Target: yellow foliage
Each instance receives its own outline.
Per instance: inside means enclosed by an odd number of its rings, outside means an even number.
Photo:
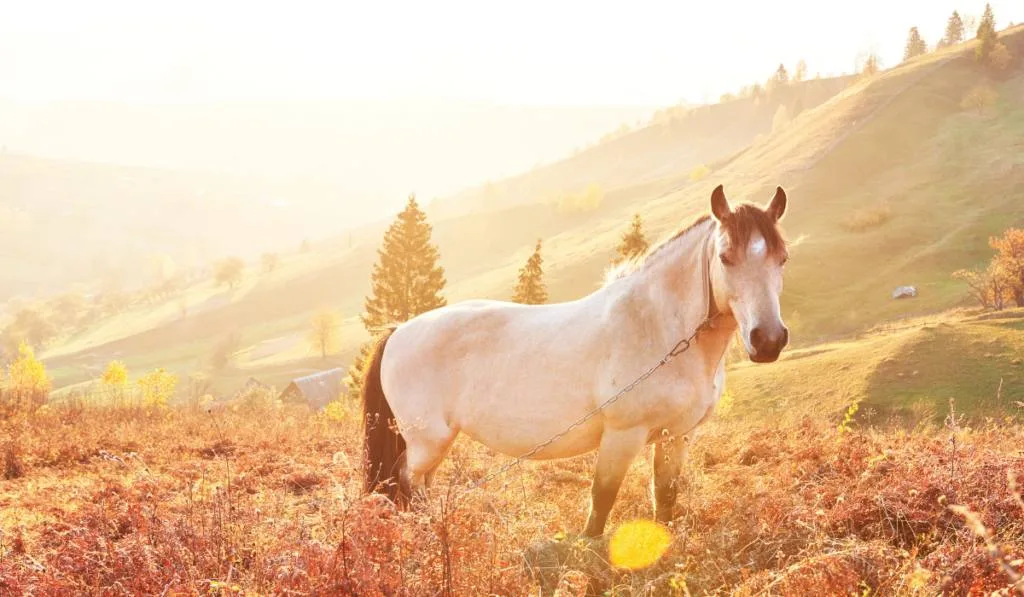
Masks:
[[[323,414],[329,421],[336,422],[342,422],[349,418],[349,407],[340,399],[336,399],[325,405],[323,410]]]
[[[726,388],[722,393],[718,402],[715,408],[715,412],[720,415],[727,415],[731,410],[734,404],[734,397]]]
[[[141,394],[143,406],[165,408],[174,394],[178,381],[178,377],[162,368],[158,368],[139,379],[137,383]]]
[[[705,164],[700,164],[694,168],[691,172],[689,177],[692,182],[696,182],[701,180],[710,174],[711,170]]]
[[[51,388],[51,381],[46,372],[44,364],[35,357],[33,349],[23,341],[19,346],[17,359],[8,366],[8,376],[7,385],[10,390],[20,393],[30,394],[39,393],[48,393]]]
[[[613,566],[634,570],[646,568],[654,564],[665,552],[671,544],[671,535],[663,525],[649,520],[638,520],[625,523],[616,530],[609,543],[609,557]]]
[[[594,184],[590,184],[580,193],[566,193],[557,199],[559,211],[568,213],[575,212],[585,212],[594,210],[600,207],[603,202],[604,196],[603,189],[598,185]]]
[[[128,370],[124,363],[120,361],[111,361],[107,366],[102,375],[101,380],[104,385],[113,388],[122,388],[127,384],[128,376]]]

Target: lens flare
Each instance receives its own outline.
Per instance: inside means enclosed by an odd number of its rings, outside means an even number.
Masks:
[[[651,566],[663,555],[671,543],[671,536],[668,530],[662,525],[650,520],[638,520],[622,524],[614,533],[609,544],[609,557],[612,564],[617,567],[633,570],[641,569]]]

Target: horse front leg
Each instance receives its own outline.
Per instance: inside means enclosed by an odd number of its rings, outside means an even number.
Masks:
[[[656,521],[666,524],[675,519],[675,506],[681,481],[680,474],[690,440],[689,435],[675,435],[663,439],[655,444],[652,480],[655,516]]]
[[[630,465],[646,443],[647,428],[633,428],[624,430],[605,430],[601,438],[592,490],[591,508],[584,533],[587,537],[598,537],[603,533],[606,522],[622,482]]]

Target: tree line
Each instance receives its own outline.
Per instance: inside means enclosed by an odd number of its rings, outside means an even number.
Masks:
[[[1011,56],[1006,46],[999,40],[995,23],[995,16],[990,4],[986,4],[982,17],[978,23],[974,38],[979,41],[975,51],[975,58],[977,62],[988,66],[997,71],[1005,70],[1011,60]],[[936,43],[935,48],[939,49],[965,42],[965,31],[969,28],[957,10],[948,19],[943,37]],[[928,53],[928,46],[916,27],[910,27],[904,53],[904,62]]]

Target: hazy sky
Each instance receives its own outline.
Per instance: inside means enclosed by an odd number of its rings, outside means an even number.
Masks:
[[[23,100],[102,99],[137,101],[200,101],[209,99],[452,98],[528,104],[627,104],[652,106],[711,100],[748,82],[763,81],[780,61],[791,66],[804,57],[812,75],[851,71],[858,55],[874,48],[888,66],[900,61],[908,27],[916,24],[930,45],[938,38],[952,9],[979,16],[985,2],[965,0],[863,0],[856,2],[777,0],[770,2],[705,2],[632,0],[628,2],[525,0],[504,3],[448,0],[397,2],[287,2],[271,3],[176,0],[172,2],[0,0],[0,97]],[[1024,20],[1024,4],[1017,0],[992,1],[999,27]]]

